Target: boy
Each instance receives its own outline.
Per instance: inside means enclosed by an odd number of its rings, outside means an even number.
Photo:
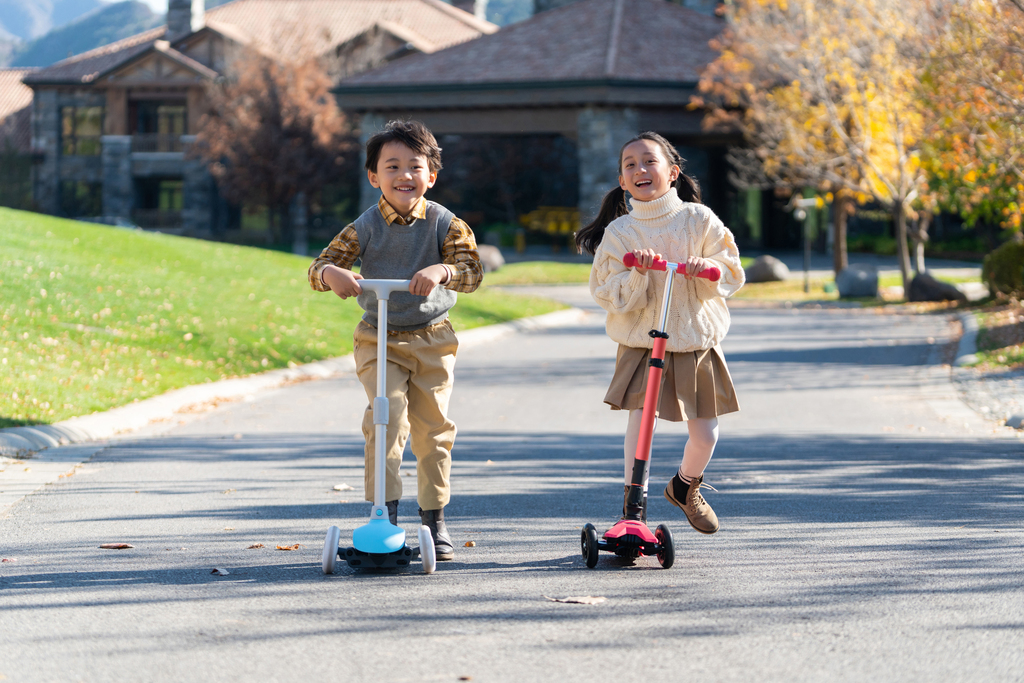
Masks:
[[[431,529],[437,560],[452,560],[455,552],[444,522],[443,509],[450,499],[449,477],[456,426],[447,416],[458,341],[446,314],[456,302],[456,291],[470,293],[480,285],[483,271],[473,233],[468,226],[441,205],[423,199],[427,190],[434,185],[442,164],[437,140],[421,122],[393,120],[367,140],[366,166],[369,182],[383,193],[378,202],[335,237],[308,269],[309,282],[315,291],[332,291],[343,299],[354,295],[365,312],[354,333],[354,360],[369,402],[361,425],[365,439],[365,498],[372,502],[374,487],[374,431],[372,405],[376,392],[376,295],[360,292],[359,279],[411,279],[409,293],[395,291],[389,300],[386,392],[389,402],[385,498],[391,524],[397,524],[398,502],[403,492],[399,469],[407,437],[417,461],[418,501],[422,523]],[[350,270],[357,258],[362,259],[359,275]]]

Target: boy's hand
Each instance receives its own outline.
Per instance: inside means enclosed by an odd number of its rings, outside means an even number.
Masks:
[[[364,279],[360,274],[332,265],[327,265],[321,273],[321,278],[325,284],[329,286],[334,293],[342,299],[346,299],[353,296],[357,296],[362,293],[362,289],[357,283],[358,280]]]
[[[428,296],[437,285],[448,278],[448,270],[442,265],[436,264],[427,267],[419,271],[412,277],[409,289],[411,294],[423,296]]]
[[[636,259],[635,268],[641,275],[646,274],[648,269],[652,266],[655,259],[661,259],[662,255],[657,253],[652,249],[638,249],[631,252]]]
[[[712,262],[704,258],[693,256],[689,256],[686,261],[686,272],[684,276],[687,280],[692,280],[700,273],[713,266]]]

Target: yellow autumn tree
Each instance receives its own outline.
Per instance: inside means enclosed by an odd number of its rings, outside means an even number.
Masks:
[[[839,200],[835,210],[838,249],[845,248],[845,218],[852,202],[878,201],[892,212],[903,284],[909,285],[910,271],[907,218],[917,218],[916,205],[920,205],[928,189],[920,151],[927,116],[916,95],[923,67],[922,46],[935,20],[924,1],[906,3],[892,0],[738,0],[727,7],[728,26],[719,45],[720,54],[703,75],[695,105],[709,108],[706,124],[710,128],[734,127],[743,132],[748,146],[745,155],[770,181],[790,187],[810,186]]]
[[[980,221],[996,224],[1020,233],[1024,216],[1024,0],[964,0],[949,6],[947,19],[932,45],[932,62],[922,82],[922,95],[934,112],[928,147],[932,185],[945,207],[962,215],[969,224]]]

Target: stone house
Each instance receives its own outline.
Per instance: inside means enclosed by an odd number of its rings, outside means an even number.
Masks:
[[[699,179],[706,202],[736,230],[738,238],[751,245],[760,240],[761,192],[736,190],[729,181],[725,151],[740,139],[708,134],[701,127],[703,113],[688,107],[702,70],[716,55],[708,43],[724,29],[713,0],[535,0],[535,16],[490,35],[428,54],[418,54],[342,80],[335,90],[342,110],[361,117],[363,139],[390,118],[420,119],[440,137],[446,161],[434,195],[452,208],[486,223],[510,213],[526,214],[542,204],[575,209],[574,220],[594,216],[604,194],[617,184],[617,154],[622,143],[640,130],[655,130],[669,138],[687,160],[687,172]],[[480,178],[493,172],[480,163],[468,170],[459,154],[472,138],[480,142],[476,149],[499,148],[509,140],[524,148],[539,144],[552,152],[534,155],[504,183],[523,182],[523,175],[543,178],[513,211],[502,211],[499,200],[487,206],[481,198],[500,192],[501,183],[480,184]],[[370,206],[377,194],[364,182],[360,206]],[[572,221],[561,221],[562,232],[572,232]],[[505,157],[495,163],[513,164]]]
[[[439,0],[236,0],[204,12],[204,0],[170,0],[166,25],[25,74],[22,83],[33,91],[31,108],[32,192],[37,210],[61,216],[102,216],[111,222],[122,221],[198,237],[220,234],[231,221],[231,209],[221,197],[205,165],[187,154],[200,125],[205,85],[229,73],[231,62],[250,48],[277,59],[317,57],[335,81],[409,55],[427,54],[495,32],[498,27]]]

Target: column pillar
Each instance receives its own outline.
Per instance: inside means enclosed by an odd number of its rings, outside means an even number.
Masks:
[[[380,190],[372,186],[369,182],[365,168],[366,156],[366,143],[372,134],[383,129],[386,122],[385,117],[369,111],[361,118],[359,139],[360,149],[360,179],[359,210],[360,214],[377,203],[380,196]]]
[[[579,184],[579,207],[581,223],[585,224],[597,215],[602,199],[607,192],[617,186],[619,172],[618,159],[621,146],[629,139],[638,133],[638,116],[635,110],[629,108],[621,109],[588,107],[579,111],[577,125],[577,144]]]
[[[181,138],[184,152],[182,202],[182,226],[186,234],[198,237],[210,237],[213,232],[212,220],[213,216],[214,181],[205,161],[200,158],[192,158],[189,152],[196,139],[196,135],[183,135]]]
[[[103,216],[116,217],[131,221],[131,214],[134,207],[134,191],[131,164],[131,137],[126,135],[105,135],[101,137],[102,193]]]
[[[33,204],[37,211],[56,215],[60,213],[59,185],[60,130],[61,120],[56,91],[41,89],[34,92],[32,107],[32,153],[33,157],[32,180]]]

